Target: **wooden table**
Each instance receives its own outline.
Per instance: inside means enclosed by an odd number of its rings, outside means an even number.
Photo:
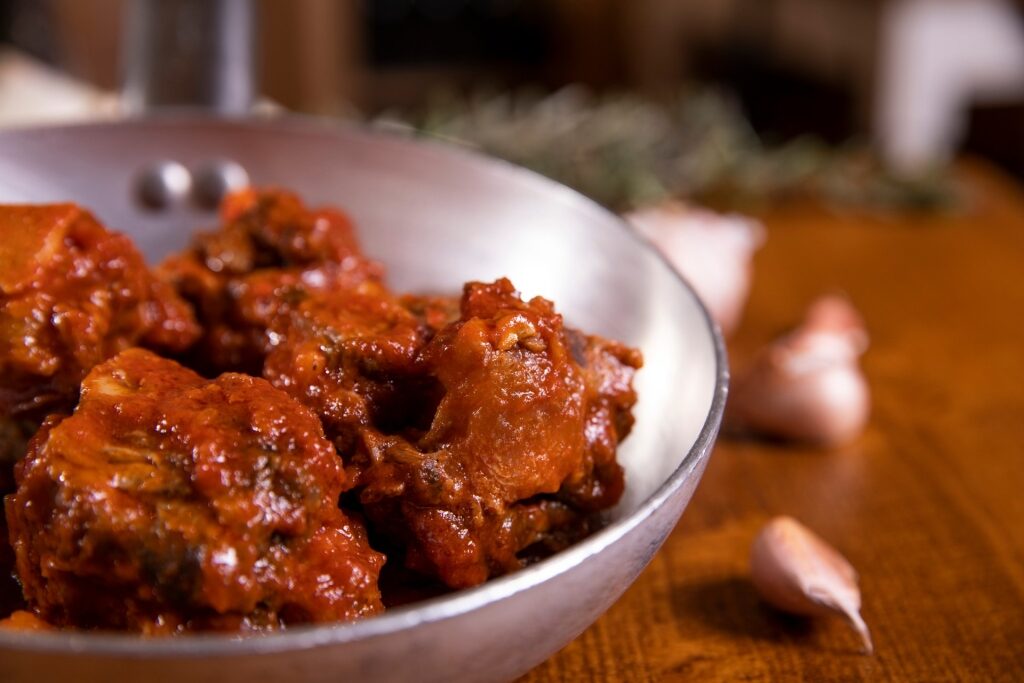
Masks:
[[[755,284],[742,330],[730,344],[735,366],[756,346],[799,319],[804,306],[821,291],[844,290],[864,314],[873,338],[864,361],[875,401],[870,429],[852,446],[827,452],[721,439],[683,520],[637,582],[605,616],[568,647],[526,677],[524,681],[777,680],[1024,681],[1024,194],[1010,180],[975,163],[964,171],[971,204],[962,214],[931,217],[850,215],[807,206],[791,206],[763,212],[770,238],[757,258]],[[792,514],[837,546],[860,571],[865,616],[875,638],[876,655],[860,655],[858,640],[840,619],[811,621],[780,615],[761,604],[748,581],[747,548],[760,525],[776,514]]]

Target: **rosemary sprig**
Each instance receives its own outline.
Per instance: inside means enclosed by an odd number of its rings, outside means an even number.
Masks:
[[[688,89],[669,102],[654,102],[629,93],[596,97],[577,85],[544,96],[535,92],[437,98],[420,112],[392,112],[377,119],[379,123],[465,144],[543,173],[577,189],[613,209],[623,210],[673,196],[731,208],[797,196],[871,207],[936,210],[954,204],[958,195],[949,173],[942,169],[914,178],[901,177],[888,171],[863,145],[853,143],[835,148],[807,136],[776,146],[766,144],[753,129],[734,100],[712,89]]]

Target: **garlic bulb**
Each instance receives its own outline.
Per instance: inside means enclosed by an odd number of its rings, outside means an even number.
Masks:
[[[637,231],[661,250],[671,263],[691,284],[725,334],[730,333],[738,325],[750,286],[752,256],[764,240],[764,228],[756,221],[735,215],[723,215],[674,201],[661,204],[629,213],[625,217]]]
[[[785,439],[809,442],[827,446],[837,446],[856,438],[866,425],[870,408],[869,388],[859,365],[859,357],[867,348],[868,336],[861,318],[846,299],[838,296],[825,296],[813,303],[801,325],[760,352],[748,370],[736,375],[729,402],[727,418],[730,427]]]
[[[867,654],[873,653],[873,645],[869,630],[860,614],[861,602],[857,573],[845,558],[811,531],[790,517],[776,517],[764,527],[753,542],[751,553],[751,576],[754,586],[765,601],[782,611],[809,616],[833,614],[843,615],[860,636]]]

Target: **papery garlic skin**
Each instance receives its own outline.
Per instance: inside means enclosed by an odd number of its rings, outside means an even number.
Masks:
[[[867,653],[873,652],[873,644],[868,627],[860,615],[861,599],[857,573],[847,560],[823,540],[793,518],[784,516],[772,519],[760,532],[753,542],[750,561],[752,582],[763,599],[774,607],[787,612],[809,616],[842,614],[861,637]]]
[[[624,216],[637,231],[661,250],[673,266],[688,280],[724,333],[728,334],[736,328],[740,320],[750,287],[752,257],[764,240],[764,229],[757,221],[736,215],[724,215],[675,201],[670,201],[629,213]]]
[[[868,336],[861,318],[845,298],[826,295],[812,304],[801,326],[774,342],[759,354],[746,372],[738,373],[733,383],[727,416],[730,427],[785,439],[837,447],[854,439],[863,431],[870,413],[870,389],[859,364],[859,358],[867,348]]]

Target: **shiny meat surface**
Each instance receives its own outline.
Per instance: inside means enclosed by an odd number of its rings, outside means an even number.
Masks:
[[[451,296],[435,296],[408,294],[399,297],[400,304],[416,317],[431,333],[435,333],[459,318],[460,314],[460,298]]]
[[[628,436],[634,423],[632,409],[638,399],[632,384],[634,373],[643,363],[642,354],[636,349],[593,335],[586,335],[575,330],[569,330],[568,334],[573,354],[583,369],[587,400],[585,463],[583,469],[589,475],[565,482],[560,492],[560,498],[583,511],[595,512],[609,508],[619,501],[624,487],[623,470],[616,460],[618,444]]]
[[[502,280],[490,285],[474,283],[466,287],[460,319],[441,330],[424,350],[420,360],[427,372],[438,379],[445,392],[429,431],[417,444],[424,452],[442,452],[460,467],[475,500],[485,510],[498,509],[504,501],[521,500],[540,493],[556,493],[564,480],[580,477],[585,443],[585,385],[581,368],[573,359],[560,318],[549,301],[539,298],[523,304],[510,282]]]
[[[571,338],[551,302],[538,297],[524,303],[508,279],[489,284],[469,283],[464,290],[460,318],[439,330],[417,358],[418,369],[438,383],[443,394],[427,432],[409,444],[396,443],[378,449],[376,462],[361,479],[361,498],[371,521],[406,541],[406,564],[454,587],[470,586],[522,566],[521,551],[539,543],[557,551],[585,527],[587,513],[613,505],[622,494],[622,469],[600,451],[600,440],[616,428],[605,423],[612,413],[597,406],[609,400],[610,376],[616,374],[629,381],[640,355],[586,368],[578,361],[605,356],[595,351],[578,359],[573,356]]]
[[[13,490],[12,465],[24,454],[26,443],[49,413],[70,411],[78,396],[80,382],[92,367],[130,346],[141,345],[167,352],[178,352],[191,345],[200,333],[189,307],[167,285],[153,278],[136,248],[127,237],[107,231],[89,213],[72,204],[0,206],[0,496]],[[11,577],[10,549],[4,532],[0,537],[0,608],[16,604],[18,591]],[[1,513],[0,531],[5,531]]]
[[[368,280],[379,280],[383,273],[381,266],[365,257],[360,250],[349,218],[336,209],[307,209],[295,195],[285,191],[246,189],[228,196],[221,209],[221,227],[195,236],[191,249],[167,259],[158,270],[162,278],[194,305],[204,330],[203,338],[187,359],[190,364],[211,375],[226,371],[240,371],[259,375],[267,348],[266,330],[272,322],[312,292],[350,288]]]
[[[635,399],[629,384],[640,359],[636,352],[567,330],[551,303],[539,297],[524,303],[508,280],[489,284],[467,284],[455,321],[450,302],[442,298],[397,300],[376,283],[308,299],[293,309],[286,324],[271,336],[279,341],[267,358],[265,377],[317,411],[355,480],[357,496],[376,534],[398,548],[407,566],[453,587],[471,586],[522,566],[522,551],[539,543],[557,550],[582,533],[592,512],[612,506],[622,494],[622,472],[614,458],[617,442],[629,429],[628,411]]]
[[[81,381],[92,367],[128,347],[140,344],[166,352],[181,351],[194,341],[199,332],[189,308],[171,289],[151,276],[139,252],[127,237],[107,231],[89,213],[72,204],[36,206],[0,206],[0,419],[8,422],[3,431],[20,429],[19,418],[27,418],[33,430],[48,412],[71,409]]]
[[[312,413],[259,378],[230,373],[210,382],[169,360],[138,349],[126,351],[94,369],[83,382],[81,402],[72,417],[49,420],[31,442],[27,456],[17,467],[17,492],[6,499],[7,518],[25,598],[35,612],[52,625],[165,633],[195,630],[259,630],[291,624],[354,619],[382,609],[376,582],[384,557],[370,548],[361,525],[338,508],[338,497],[347,485],[341,463]]]
[[[217,229],[198,234],[186,251],[168,258],[151,276],[127,238],[109,233],[74,205],[0,208],[0,229],[11,236],[0,248],[0,463],[0,491],[8,493],[0,520],[0,618],[0,629],[79,628],[174,634],[198,631],[259,631],[306,623],[348,620],[485,581],[555,553],[590,533],[622,495],[625,483],[616,449],[632,428],[633,376],[643,360],[635,349],[566,327],[553,303],[539,297],[524,302],[509,280],[467,283],[461,297],[394,293],[384,284],[382,267],[361,253],[349,218],[335,209],[311,209],[287,191],[247,189],[226,198]]]
[[[314,410],[348,466],[358,470],[365,466],[366,441],[376,441],[378,429],[404,429],[417,421],[414,414],[428,398],[430,384],[416,372],[417,355],[426,342],[429,330],[378,282],[367,281],[351,289],[340,289],[307,298],[293,306],[288,316],[279,317],[269,334],[271,348],[264,366],[264,377]]]

